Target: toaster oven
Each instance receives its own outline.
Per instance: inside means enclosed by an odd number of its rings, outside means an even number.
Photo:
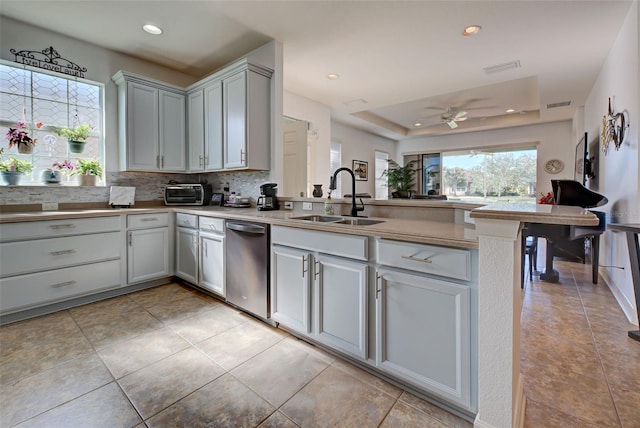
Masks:
[[[198,184],[188,183],[186,184],[174,184],[166,185],[165,188],[164,197],[165,205],[209,205],[212,194],[212,187],[210,183]]]

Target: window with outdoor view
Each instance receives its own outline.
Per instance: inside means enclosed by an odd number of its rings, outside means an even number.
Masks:
[[[517,148],[482,149],[442,153],[442,193],[447,195],[448,199],[482,202],[536,203],[536,175],[537,151],[535,147]]]
[[[103,110],[104,85],[81,79],[68,77],[61,74],[43,72],[37,69],[0,62],[0,130],[5,137],[0,168],[4,171],[11,168],[12,164],[31,165],[31,171],[24,173],[20,179],[20,185],[31,185],[43,183],[69,185],[77,185],[73,172],[79,172],[77,165],[97,164],[102,170],[104,165]],[[58,171],[51,176],[50,171]]]

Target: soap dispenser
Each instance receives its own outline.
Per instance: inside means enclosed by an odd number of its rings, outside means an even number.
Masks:
[[[333,204],[331,198],[331,191],[329,191],[328,196],[325,201],[324,205],[324,209],[325,215],[334,215],[334,209]]]

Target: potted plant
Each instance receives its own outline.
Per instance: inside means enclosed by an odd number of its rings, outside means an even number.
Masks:
[[[28,134],[27,126],[25,122],[17,122],[16,128],[9,128],[5,138],[9,141],[9,148],[16,146],[20,154],[31,154],[35,145],[37,144],[37,139],[31,138]],[[41,128],[44,125],[38,121],[37,128]]]
[[[56,184],[60,182],[61,176],[65,171],[69,171],[70,173],[75,169],[75,165],[69,160],[65,160],[62,162],[54,161],[51,167],[47,168],[42,171],[41,178],[44,183],[51,183]]]
[[[82,123],[73,128],[63,127],[55,129],[56,134],[63,137],[67,139],[68,145],[68,151],[71,153],[82,153],[87,139],[92,128],[88,123]]]
[[[16,159],[15,157],[9,157],[9,159],[5,161],[0,161],[0,173],[5,184],[10,185],[17,185],[23,175],[31,172],[34,168],[33,164],[29,161]],[[0,149],[0,156],[3,152],[3,149]]]
[[[92,159],[78,159],[78,163],[72,171],[71,174],[80,176],[80,186],[96,186],[96,179],[102,177],[103,171],[102,165],[100,164],[98,160]]]
[[[388,169],[383,172],[383,176],[387,177],[389,187],[396,190],[392,193],[393,197],[404,198],[409,198],[414,190],[414,186],[416,169],[413,165],[418,161],[414,160],[409,161],[406,165],[402,166],[390,158],[388,161],[389,165]]]

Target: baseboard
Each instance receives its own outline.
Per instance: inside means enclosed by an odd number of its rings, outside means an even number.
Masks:
[[[522,373],[519,373],[518,376],[515,391],[513,414],[513,428],[523,428],[524,426],[525,415],[526,407],[526,398],[524,395],[524,379]]]
[[[617,286],[615,282],[609,275],[608,271],[600,268],[600,275],[611,292],[628,320],[632,324],[638,324],[637,315],[635,308],[632,302],[628,300],[624,294],[620,290]]]

